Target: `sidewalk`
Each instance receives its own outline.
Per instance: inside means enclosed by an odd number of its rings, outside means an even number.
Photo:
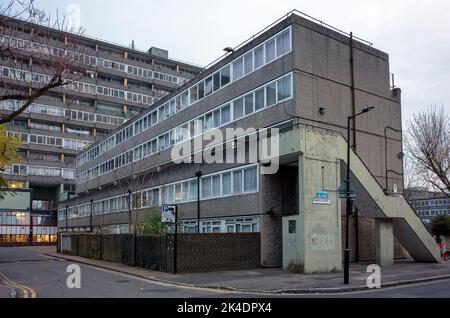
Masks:
[[[127,274],[157,282],[161,282],[176,285],[192,287],[232,290],[243,292],[280,294],[285,293],[330,293],[354,291],[367,289],[366,281],[370,273],[366,273],[368,263],[352,263],[350,269],[350,285],[344,285],[342,273],[316,274],[292,274],[284,272],[281,268],[247,270],[223,272],[180,274],[175,275],[137,268],[115,263],[82,258],[76,256],[64,255],[56,253],[56,247],[30,247],[34,251],[48,256],[60,258],[74,262],[98,267]],[[381,271],[381,281],[382,287],[390,287],[414,283],[424,282],[442,279],[450,279],[450,261],[439,264],[419,263],[405,260],[397,262],[394,266],[384,266]]]
[[[5,298],[11,298],[11,292],[10,288],[9,288],[1,282],[0,283],[0,299]]]

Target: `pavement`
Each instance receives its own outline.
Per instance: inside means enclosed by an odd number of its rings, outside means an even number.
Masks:
[[[205,273],[180,274],[176,275],[143,269],[110,262],[89,259],[56,253],[56,247],[51,246],[25,248],[41,254],[71,262],[87,265],[159,283],[175,286],[248,293],[284,295],[295,294],[328,294],[351,292],[368,290],[367,283],[368,276],[367,267],[370,263],[352,263],[350,267],[350,285],[344,285],[342,273],[314,274],[294,274],[288,273],[279,268],[263,269]],[[410,260],[400,260],[394,265],[381,267],[381,288],[389,288],[411,284],[416,284],[450,279],[450,262],[444,262],[439,264],[417,263]]]

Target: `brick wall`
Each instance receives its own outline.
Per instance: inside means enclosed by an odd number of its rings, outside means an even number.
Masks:
[[[191,234],[179,235],[177,243],[177,273],[221,271],[231,270],[260,268],[260,233],[212,233],[210,234]]]

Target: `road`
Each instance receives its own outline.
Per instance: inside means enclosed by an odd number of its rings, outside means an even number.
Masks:
[[[7,280],[10,285],[16,286],[20,297],[26,292],[28,297],[47,298],[170,298],[183,298],[216,297],[222,298],[235,297],[270,297],[270,295],[228,292],[177,286],[169,284],[155,282],[116,272],[80,264],[81,274],[81,288],[69,289],[65,281],[70,274],[66,272],[67,266],[72,263],[60,259],[47,257],[29,249],[14,247],[0,247],[0,280]],[[376,297],[397,298],[424,297],[431,298],[450,297],[450,280],[445,280],[421,284],[410,285],[394,288],[351,293],[327,295],[279,295],[275,297],[296,297],[315,298],[319,297],[360,298],[372,298]]]

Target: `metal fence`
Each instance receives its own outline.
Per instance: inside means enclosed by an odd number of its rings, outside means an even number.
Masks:
[[[177,240],[175,245],[175,236],[171,234],[161,235],[144,235],[122,234],[113,235],[91,234],[72,234],[64,233],[58,235],[58,245],[57,249],[59,253],[74,255],[86,258],[102,260],[130,265],[163,272],[174,273],[203,272],[225,270],[232,270],[256,268],[260,266],[260,233],[231,233],[197,234],[181,234],[177,236]]]

